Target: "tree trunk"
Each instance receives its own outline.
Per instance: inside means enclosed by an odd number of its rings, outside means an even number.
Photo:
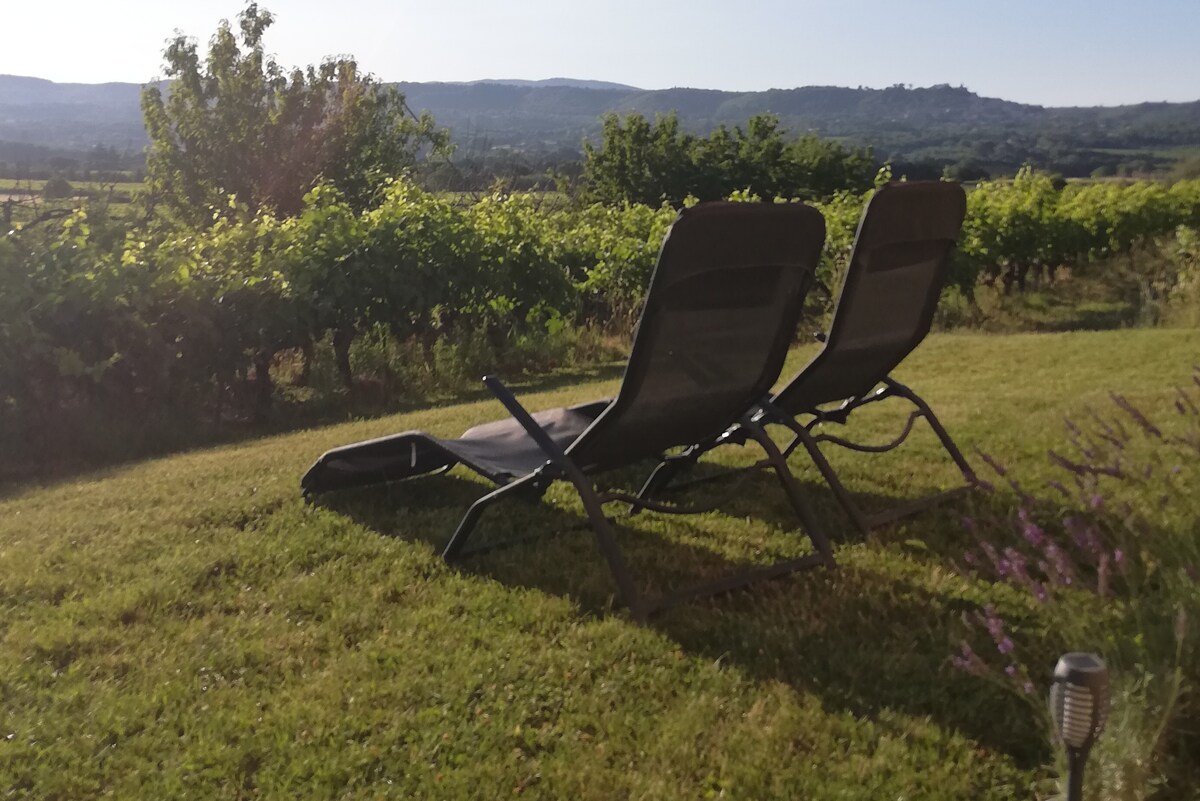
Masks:
[[[333,344],[336,367],[343,384],[348,390],[353,389],[353,378],[350,361],[350,348],[356,333],[353,326],[345,326],[335,329],[333,337]]]
[[[253,362],[255,370],[255,389],[253,401],[253,414],[255,422],[260,423],[266,422],[270,419],[272,407],[273,386],[270,374],[270,366],[274,353],[268,349],[260,349],[254,354]]]
[[[315,358],[314,343],[311,337],[306,336],[302,340],[300,347],[302,356],[301,371],[298,380],[299,386],[306,387],[310,384],[312,367]]]
[[[1026,263],[1018,267],[1016,279],[1019,293],[1024,294],[1027,289],[1027,279],[1030,268]]]

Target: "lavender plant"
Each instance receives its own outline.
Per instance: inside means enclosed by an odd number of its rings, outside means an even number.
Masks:
[[[1066,420],[1066,446],[1048,453],[1052,477],[1036,488],[1026,487],[995,458],[981,455],[1006,491],[983,482],[986,510],[1009,506],[1009,512],[982,512],[962,520],[975,543],[963,556],[959,571],[974,581],[983,582],[994,602],[965,618],[969,633],[951,659],[955,667],[1005,685],[1045,716],[1046,678],[1057,654],[1069,649],[1100,652],[1114,672],[1113,705],[1108,728],[1093,757],[1091,798],[1141,799],[1158,790],[1170,797],[1190,783],[1200,783],[1200,766],[1179,755],[1190,732],[1184,722],[1200,718],[1200,705],[1190,691],[1200,686],[1200,631],[1200,401],[1200,365],[1193,370],[1193,387],[1176,389],[1173,417],[1159,425],[1126,396],[1110,394],[1111,405],[1103,413],[1089,410],[1082,421]]]

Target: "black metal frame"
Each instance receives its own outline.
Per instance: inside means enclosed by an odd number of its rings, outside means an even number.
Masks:
[[[587,475],[558,444],[553,441],[498,378],[488,375],[483,382],[528,433],[547,457],[547,462],[535,471],[517,478],[476,500],[465,514],[441,555],[448,561],[486,548],[464,551],[464,547],[485,509],[492,504],[510,495],[538,499],[555,480],[567,480],[574,486],[582,502],[599,549],[607,563],[618,589],[618,599],[627,606],[635,619],[644,622],[651,614],[696,598],[729,591],[759,580],[781,576],[804,568],[835,565],[829,541],[817,528],[802,498],[799,483],[788,467],[786,457],[766,432],[758,414],[747,414],[739,426],[747,438],[757,441],[768,455],[759,465],[774,469],[792,506],[816,549],[816,553],[755,568],[708,581],[655,598],[644,597],[635,584],[603,509],[604,504],[614,502],[627,503],[634,509],[646,509],[671,514],[693,513],[704,510],[664,504],[648,499],[644,490],[637,495],[619,492],[597,492]],[[648,486],[660,472],[661,464],[648,481]]]
[[[967,492],[978,485],[978,479],[973,469],[928,404],[910,388],[888,377],[873,391],[862,397],[849,399],[833,410],[816,409],[800,413],[813,418],[804,425],[769,400],[765,400],[751,422],[763,429],[769,425],[781,425],[795,436],[781,452],[786,460],[802,445],[842,506],[863,535],[875,528],[915,514],[936,504]],[[890,510],[868,515],[861,510],[819,447],[826,442],[862,453],[883,453],[896,449],[905,442],[921,417],[925,419],[966,481],[964,485],[915,500]],[[880,445],[864,445],[832,434],[813,434],[814,429],[825,423],[846,424],[850,413],[856,409],[894,397],[906,399],[917,407],[909,416],[902,431],[893,441]],[[722,444],[744,444],[750,431],[740,423],[712,442],[692,447],[680,455],[662,460],[643,487],[638,497],[647,499],[666,489],[680,470],[696,463],[703,454]],[[674,485],[677,489],[724,478],[724,473]],[[758,470],[770,465],[766,459],[741,470]]]
[[[878,388],[863,397],[850,399],[834,410],[826,411],[818,409],[807,412],[813,419],[802,426],[796,419],[768,403],[765,411],[771,416],[766,422],[785,426],[795,437],[784,451],[788,457],[802,444],[839,502],[863,534],[872,529],[912,515],[950,498],[956,497],[974,488],[979,483],[976,474],[929,405],[910,388],[887,377]],[[859,508],[819,447],[823,441],[861,453],[883,453],[896,449],[905,442],[921,417],[925,419],[943,447],[962,474],[967,484],[904,504],[899,507],[868,516]],[[813,434],[814,429],[825,423],[845,424],[852,410],[893,397],[906,399],[917,408],[910,414],[900,434],[893,441],[880,445],[863,445],[832,434]]]

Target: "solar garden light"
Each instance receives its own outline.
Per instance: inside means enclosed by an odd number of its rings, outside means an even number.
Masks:
[[[1072,652],[1061,656],[1055,668],[1053,684],[1050,693],[1050,709],[1057,733],[1066,748],[1068,757],[1068,784],[1067,801],[1082,801],[1084,766],[1090,750],[1104,727],[1109,710],[1109,678],[1105,663],[1098,656],[1088,653]]]

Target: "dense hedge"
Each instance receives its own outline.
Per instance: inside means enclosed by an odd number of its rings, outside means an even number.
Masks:
[[[270,402],[272,359],[290,348],[311,355],[314,341],[331,342],[343,383],[352,380],[351,345],[366,330],[421,344],[406,358],[433,359],[436,343],[480,336],[495,352],[521,337],[534,337],[584,323],[627,332],[674,209],[638,205],[573,207],[531,195],[492,196],[465,206],[397,179],[376,208],[358,214],[329,186],[310,192],[299,215],[284,220],[267,213],[223,215],[206,231],[131,228],[95,205],[60,221],[0,237],[0,422],[6,434],[53,425],[54,414],[67,407],[91,404],[132,412],[168,407],[199,414],[198,399],[209,399],[234,382],[255,375],[261,413]],[[969,192],[968,216],[956,261],[954,280],[968,295],[979,279],[1022,283],[1028,270],[1099,261],[1180,227],[1200,225],[1200,182],[1070,185],[1060,189],[1047,177],[1025,170],[1012,182],[982,183]],[[818,205],[829,223],[822,277],[835,284],[866,196],[844,192]],[[1196,237],[1185,229],[1177,236],[1183,264],[1194,271]]]

